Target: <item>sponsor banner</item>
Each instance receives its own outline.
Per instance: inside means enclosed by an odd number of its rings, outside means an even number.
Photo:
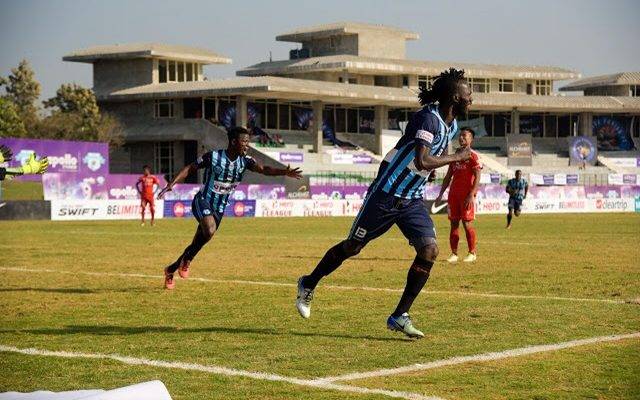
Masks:
[[[523,201],[522,208],[522,213],[576,213],[599,212],[633,212],[635,209],[635,200],[631,198],[621,199],[567,199],[563,200],[555,199],[530,199],[528,198]],[[476,204],[476,214],[500,214],[508,212],[508,208],[507,201],[490,199],[488,200],[479,200]]]
[[[39,158],[47,155],[49,163],[48,173],[71,173],[85,176],[103,175],[108,174],[109,158],[108,147],[107,143],[72,141],[31,139],[1,138],[0,143],[5,145],[13,151],[13,159],[7,166],[12,167],[18,167],[25,163],[29,156],[35,152]],[[41,180],[41,175],[26,175],[16,179],[37,181]]]
[[[370,164],[373,162],[373,158],[366,154],[339,153],[332,153],[331,156],[332,163],[337,164]]]
[[[335,186],[327,185],[310,185],[310,195],[313,200],[340,199],[364,199],[369,188],[365,186],[353,185]]]
[[[139,219],[141,209],[139,200],[51,200],[51,220],[122,220]],[[164,202],[160,200],[155,202],[155,218],[162,218],[164,214]],[[145,216],[150,218],[149,208],[147,206]]]
[[[640,167],[640,157],[622,157],[618,158],[612,157],[607,158],[607,163],[614,167],[621,168],[635,168]]]
[[[186,184],[177,184],[173,187],[172,191],[168,192],[164,195],[164,200],[179,200],[186,201],[190,202],[193,198],[199,191],[202,185],[198,184]],[[164,187],[164,184],[161,186]]]
[[[270,156],[270,157],[283,163],[304,163],[304,154],[301,152],[266,152],[264,153]]]
[[[635,197],[635,210],[636,212],[640,212],[640,196],[636,196],[638,197]]]
[[[287,196],[285,185],[273,184],[238,184],[234,192],[230,195],[230,199],[235,200],[247,200],[270,199],[286,198]],[[164,198],[166,200],[174,200],[191,201],[196,194],[200,191],[202,184],[179,184],[174,187],[172,191],[167,193]]]
[[[581,166],[584,164],[595,165],[597,161],[597,146],[595,138],[583,136],[577,136],[568,138],[570,160],[569,161],[569,165],[576,165]]]
[[[509,166],[532,166],[532,139],[530,134],[509,134],[507,137],[507,153],[508,159],[507,161]]]
[[[255,217],[296,217],[319,216],[356,216],[362,205],[363,200],[256,200]]]
[[[80,174],[56,173],[46,173],[42,177],[44,196],[45,200],[75,200],[140,199],[136,184],[141,174],[106,174],[104,175],[96,174],[84,176]],[[160,184],[160,188],[164,187],[166,183],[163,177],[159,176]]]
[[[608,175],[608,185],[640,185],[640,175],[634,174],[625,174],[613,173]]]
[[[193,216],[192,211],[191,201],[174,200],[164,201],[164,218],[189,218]],[[256,202],[253,200],[248,200],[240,201],[230,200],[224,212],[224,216],[229,217],[251,217],[255,216],[255,207]]]
[[[529,176],[530,182],[535,185],[576,185],[578,182],[578,174],[564,174],[560,173],[556,174],[540,174],[530,173]]]
[[[501,181],[501,174],[497,173],[481,173],[480,182],[480,184],[499,184]]]

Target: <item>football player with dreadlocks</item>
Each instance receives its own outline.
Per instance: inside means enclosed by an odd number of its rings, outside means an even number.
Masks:
[[[419,97],[422,109],[415,113],[409,122],[402,137],[381,163],[377,176],[368,190],[368,194],[347,238],[328,250],[311,274],[299,278],[296,304],[298,311],[303,318],[309,318],[311,301],[318,282],[338,268],[345,260],[356,255],[372,240],[382,235],[396,224],[417,253],[409,270],[405,288],[398,305],[387,320],[388,329],[405,333],[408,337],[420,338],[425,335],[413,326],[408,311],[427,281],[438,252],[433,223],[423,202],[423,191],[429,175],[432,170],[452,163],[469,159],[471,153],[467,147],[452,155],[445,154],[449,143],[457,133],[456,117],[465,114],[472,102],[470,90],[464,77],[464,71],[451,68],[438,76],[430,88],[422,88]]]

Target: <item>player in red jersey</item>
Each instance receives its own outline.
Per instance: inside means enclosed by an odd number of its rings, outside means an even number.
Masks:
[[[141,200],[141,225],[145,226],[145,210],[148,203],[151,215],[151,225],[154,226],[155,209],[154,194],[160,183],[157,177],[151,174],[151,169],[149,165],[144,165],[143,168],[144,173],[138,180],[136,184],[136,188],[140,194]]]
[[[475,217],[475,197],[479,186],[481,166],[477,152],[471,151],[471,156],[468,160],[460,161],[450,164],[439,194],[434,202],[439,203],[447,187],[451,184],[448,196],[449,219],[451,224],[450,236],[451,256],[446,260],[452,264],[458,261],[457,253],[459,239],[458,228],[461,220],[465,230],[469,253],[462,261],[467,262],[472,262],[476,260],[476,233],[472,223]],[[459,138],[460,149],[471,148],[472,143],[475,132],[470,128],[461,128]]]

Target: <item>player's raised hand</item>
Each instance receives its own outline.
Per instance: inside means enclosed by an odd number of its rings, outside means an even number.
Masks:
[[[0,163],[11,161],[13,154],[11,150],[11,149],[4,145],[0,145]]]
[[[22,171],[24,175],[33,174],[42,174],[47,171],[48,165],[48,161],[47,156],[39,160],[36,159],[36,154],[32,152],[26,163],[22,167]]]
[[[161,200],[166,193],[172,191],[172,187],[169,185],[167,185],[158,193],[157,198],[159,200]]]
[[[287,165],[286,171],[285,174],[288,178],[289,177],[297,179],[301,179],[302,177],[302,171],[297,167],[293,169],[291,169],[290,165]]]

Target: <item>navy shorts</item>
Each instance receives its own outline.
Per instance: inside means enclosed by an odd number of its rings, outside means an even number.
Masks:
[[[387,232],[395,223],[412,246],[421,246],[427,244],[426,238],[435,238],[436,234],[433,223],[429,215],[425,203],[420,199],[403,199],[381,191],[375,191],[367,197],[354,222],[348,238],[365,244]]]
[[[518,211],[521,209],[522,203],[522,199],[510,198],[508,202],[508,208],[511,209]]]
[[[211,204],[204,199],[199,195],[194,196],[192,203],[192,213],[195,218],[199,223],[205,216],[213,216],[216,223],[216,227],[219,227],[223,216],[222,214],[214,210]]]

